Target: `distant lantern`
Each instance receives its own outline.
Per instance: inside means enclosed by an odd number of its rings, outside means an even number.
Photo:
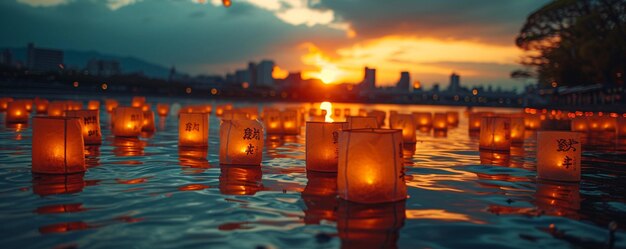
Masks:
[[[219,117],[222,116],[225,110],[231,110],[233,109],[233,105],[231,104],[224,104],[222,105],[218,105],[216,106],[215,115]]]
[[[305,154],[306,160],[306,167],[307,171],[337,172],[338,158],[338,137],[341,130],[347,128],[348,124],[347,122],[337,122],[333,123],[325,122],[306,122],[306,138],[305,142],[306,150]]]
[[[511,146],[511,122],[510,118],[506,117],[497,117],[483,117],[481,121],[480,137],[479,142],[479,148],[482,150],[505,151],[509,151]]]
[[[414,112],[412,113],[416,126],[419,128],[428,128],[432,126],[432,114],[429,112]]]
[[[338,191],[339,197],[350,201],[362,203],[376,203],[391,202],[406,199],[406,187],[404,179],[402,140],[402,130],[384,129],[358,129],[356,130],[344,130],[339,132],[338,181]]]
[[[582,117],[576,117],[571,120],[571,131],[580,132],[588,132],[589,130],[589,126],[588,121],[586,118]]]
[[[525,126],[527,130],[535,130],[540,128],[541,126],[542,120],[540,115],[528,114],[526,114],[524,118],[525,120]]]
[[[82,102],[78,101],[66,101],[67,105],[67,109],[65,110],[80,110],[84,107],[83,106]]]
[[[35,117],[33,121],[32,158],[32,171],[36,173],[55,174],[77,173],[86,171],[84,155],[84,143],[83,139],[82,126],[79,118],[55,117]]]
[[[142,105],[141,109],[143,110],[141,111],[147,112],[145,111],[150,111],[151,109],[151,105],[148,103],[144,103],[144,105]]]
[[[131,101],[131,106],[133,107],[137,107],[141,108],[146,102],[146,98],[142,96],[134,96]]]
[[[448,126],[447,119],[447,114],[445,113],[434,113],[433,120],[433,129],[437,131],[442,131],[447,130]]]
[[[617,118],[617,135],[620,137],[626,137],[626,117],[621,117]]]
[[[96,100],[90,100],[89,102],[88,100],[87,109],[90,110],[99,110],[100,108],[100,101]]]
[[[145,132],[154,132],[155,130],[155,116],[153,111],[149,110],[147,111],[143,111],[142,126],[141,130]]]
[[[232,4],[231,0],[222,0],[223,6],[227,8],[231,6]]]
[[[378,110],[372,110],[371,112],[370,110],[367,114],[368,117],[375,117],[377,121],[378,125],[378,127],[382,127],[385,123],[386,112]]]
[[[241,112],[237,110],[225,110],[222,116],[221,115],[221,120],[250,120],[250,119],[247,113]]]
[[[350,117],[346,117],[346,122],[347,120],[348,125],[347,129],[353,129],[372,128],[379,128],[378,123],[375,117],[370,117],[352,116],[348,116]]]
[[[262,182],[262,174],[261,167],[253,166],[239,166],[229,165],[229,166],[220,166],[219,187],[220,193],[228,195],[253,195],[264,188]]]
[[[511,142],[517,144],[523,143],[525,138],[525,123],[524,118],[520,115],[512,115],[510,116],[511,126],[511,133],[510,131],[511,138]]]
[[[87,145],[96,145],[102,143],[102,139],[100,123],[99,114],[99,110],[79,110],[77,111],[66,111],[66,117],[76,117],[80,119],[82,126],[82,131],[84,143]]]
[[[261,165],[264,143],[263,127],[259,121],[255,120],[224,120],[220,126],[220,152],[219,156],[220,164],[229,165]]]
[[[285,110],[280,113],[280,117],[283,129],[283,134],[290,135],[299,135],[301,130],[301,129],[298,110],[297,110],[287,109],[289,110]]]
[[[106,100],[105,101],[105,107],[107,112],[112,113],[113,113],[113,110],[118,107],[119,104],[117,100],[112,99],[108,99]]]
[[[351,115],[351,110],[350,108],[346,108],[343,110],[344,116],[345,118],[346,116],[346,118],[353,115]]]
[[[576,132],[560,131],[539,131],[537,134],[537,170],[538,178],[547,180],[566,181],[580,181],[581,177],[581,146],[580,133]]]
[[[448,111],[447,113],[446,111],[448,125],[455,127],[458,125],[459,121],[459,113],[456,111]]]
[[[0,98],[0,111],[6,111],[8,107],[8,103],[13,101],[13,98],[7,97],[3,97],[5,98]]]
[[[602,131],[615,132],[615,130],[617,126],[617,122],[616,118],[611,117],[607,115],[600,117],[600,126]]]
[[[27,112],[30,113],[33,111],[33,100],[31,99],[23,99],[19,100],[19,101],[23,102]]]
[[[6,123],[26,123],[28,122],[29,114],[27,111],[25,102],[18,100],[16,100],[8,103],[7,112],[5,117]]]
[[[38,114],[42,114],[47,113],[48,105],[49,105],[49,101],[45,99],[37,98],[36,98],[33,103],[34,103],[37,115]]]
[[[206,147],[208,146],[208,139],[209,125],[208,114],[204,113],[181,113],[179,117],[179,146]]]
[[[402,130],[402,138],[404,143],[416,143],[416,129],[412,114],[394,114],[390,116],[390,127],[393,129],[398,129]]]
[[[267,134],[282,134],[283,130],[280,115],[281,117],[280,111],[275,109],[270,109],[272,110],[265,110],[263,114],[264,116],[263,118],[264,126],[266,130]]]
[[[469,113],[468,120],[468,130],[471,131],[479,131],[481,126],[481,121],[482,117],[486,116],[490,116],[493,115],[493,112],[476,112],[474,113]]]
[[[114,136],[123,137],[135,137],[140,135],[143,124],[142,117],[143,119],[143,113],[140,108],[132,107],[117,107],[114,112],[113,127],[112,132]]]
[[[166,103],[160,103],[156,105],[158,115],[162,117],[168,115],[170,110],[170,105]]]
[[[57,117],[63,116],[65,111],[69,109],[68,108],[67,102],[63,101],[53,101],[49,103],[47,110],[47,115],[50,116],[59,116]]]

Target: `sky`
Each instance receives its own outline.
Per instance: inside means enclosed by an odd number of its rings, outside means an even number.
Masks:
[[[377,68],[377,85],[393,85],[399,80],[401,70],[410,72],[412,81],[419,81],[425,88],[439,82],[444,88],[449,82],[449,76],[453,71],[461,75],[461,84],[466,86],[483,85],[499,86],[505,89],[523,88],[523,82],[510,79],[510,72],[521,67],[518,63],[523,52],[514,45],[515,37],[529,14],[546,4],[548,0],[287,0],[233,0],[229,8],[224,7],[221,0],[2,0],[0,4],[0,47],[21,47],[32,41],[39,47],[92,51],[123,56],[131,56],[168,67],[174,65],[180,71],[192,74],[224,74],[246,66],[248,61],[273,60],[278,65],[273,75],[283,78],[289,72],[301,71],[304,78],[319,78],[326,83],[357,83],[362,80],[364,66]]]

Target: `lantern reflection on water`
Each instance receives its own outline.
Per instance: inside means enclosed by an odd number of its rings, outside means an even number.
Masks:
[[[207,159],[208,153],[207,149],[202,147],[179,147],[179,164],[184,167],[199,168],[209,168],[210,165]]]
[[[208,114],[204,113],[181,113],[179,116],[179,146],[187,146],[208,147],[208,137],[209,125]]]
[[[337,172],[338,156],[338,140],[339,130],[346,129],[348,124],[345,122],[337,122],[333,123],[321,122],[306,122],[306,137],[305,141],[306,151],[306,167],[307,171]]]
[[[493,165],[509,167],[510,165],[511,154],[507,153],[492,151],[481,151],[479,152],[480,162],[482,164]]]
[[[581,152],[580,133],[575,132],[557,131],[539,131],[537,134],[537,176],[541,179],[563,181],[580,181],[580,176],[581,170],[580,166],[581,160]]]
[[[304,224],[320,224],[321,220],[336,221],[336,212],[338,205],[338,199],[336,198],[337,190],[337,173],[315,172],[307,171],[307,182],[306,186],[302,192],[301,196],[306,207],[304,220]]]
[[[113,152],[115,156],[139,156],[144,155],[144,149],[146,145],[146,141],[143,141],[136,137],[113,137]]]
[[[222,166],[220,171],[219,184],[220,193],[230,195],[254,195],[259,191],[263,190],[261,167],[253,166],[235,166],[232,165],[228,166]]]
[[[416,129],[412,114],[394,114],[390,116],[390,128],[394,129],[398,129],[402,130],[402,137],[404,143],[416,143]]]
[[[338,192],[340,197],[346,200],[363,203],[376,203],[396,201],[406,199],[406,187],[403,176],[404,175],[401,130],[381,129],[359,129],[355,130],[344,130],[339,132],[338,182]]]
[[[256,120],[224,120],[220,126],[220,152],[219,156],[220,164],[229,165],[253,165],[257,166],[261,164],[264,144],[264,133],[263,128],[260,122]]]
[[[113,127],[112,132],[114,136],[129,137],[135,137],[140,135],[143,124],[142,117],[143,119],[143,113],[140,108],[132,107],[118,107],[114,110]]]
[[[376,118],[372,117],[351,116],[346,118],[347,124],[348,127],[345,129],[353,129],[372,128],[379,128]]]
[[[482,150],[487,150],[506,151],[510,150],[511,144],[511,127],[510,118],[506,117],[494,117],[483,117],[481,121],[480,137],[479,144],[479,148]]]
[[[79,118],[49,117],[36,117],[33,119],[32,144],[32,171],[36,173],[57,174],[64,174],[82,172],[86,171],[84,155],[84,145],[82,131],[82,126]]]
[[[66,111],[66,117],[75,117],[80,118],[82,124],[83,130],[83,138],[86,145],[96,145],[102,143],[102,138],[100,126],[99,110],[79,110],[77,111]]]
[[[399,231],[404,225],[406,217],[405,201],[401,201],[389,203],[373,204],[361,204],[340,200],[337,215],[337,229],[341,242],[341,248],[397,248],[397,243],[399,236]]]
[[[6,114],[5,119],[6,123],[26,123],[28,122],[29,114],[26,108],[26,104],[25,102],[20,100],[16,100],[16,101],[9,102],[8,105]]]
[[[35,194],[42,196],[54,195],[59,194],[68,194],[82,192],[86,185],[84,178],[84,173],[65,174],[61,175],[41,174],[34,173],[32,180],[33,187],[32,189]]]
[[[581,197],[578,183],[553,182],[549,181],[543,181],[539,180],[536,185],[535,199],[537,208],[541,210],[547,215],[562,216],[577,219],[579,218],[579,211],[581,207]]]

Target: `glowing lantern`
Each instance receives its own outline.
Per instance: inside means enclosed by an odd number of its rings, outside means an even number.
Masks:
[[[584,118],[575,118],[571,120],[571,131],[580,132],[585,132],[589,131],[589,127],[588,120]]]
[[[220,193],[230,195],[253,195],[264,188],[262,182],[262,174],[261,167],[253,166],[234,166],[222,166],[221,169],[219,179],[219,187]]]
[[[167,116],[169,114],[170,106],[169,104],[164,103],[160,103],[156,105],[158,115],[162,117],[165,116]]]
[[[231,110],[233,109],[233,105],[231,104],[226,104],[222,105],[218,105],[216,106],[216,110],[215,115],[219,117],[222,116],[225,110]]]
[[[604,131],[615,132],[615,130],[617,126],[617,122],[616,118],[613,118],[609,116],[604,116],[600,117],[600,127],[602,131]]]
[[[343,112],[344,112],[344,117],[348,117],[351,116],[351,109],[349,108],[345,108]]]
[[[337,174],[321,172],[307,171],[307,183],[301,195],[303,201],[306,206],[304,221],[305,224],[320,224],[321,220],[336,221],[336,213],[338,206],[338,199],[336,198],[337,190]]]
[[[263,119],[267,134],[282,134],[283,131],[280,116],[280,111],[273,109],[269,109],[264,111],[264,117]]]
[[[525,122],[523,117],[518,115],[511,115],[510,117],[511,127],[510,125],[511,130],[510,132],[511,142],[516,144],[523,143],[525,138]]]
[[[227,8],[231,6],[232,4],[231,0],[222,0],[223,6]]]
[[[0,98],[0,111],[4,112],[5,111],[6,111],[8,107],[8,103],[13,101],[13,98],[7,97],[3,98]]]
[[[447,117],[447,121],[448,125],[455,126],[457,126],[459,122],[459,113],[455,111],[450,111],[446,112]]]
[[[154,132],[155,130],[155,116],[153,111],[149,110],[147,111],[143,111],[142,126],[141,130],[147,132]]]
[[[282,124],[283,130],[283,134],[292,135],[296,135],[300,134],[301,127],[299,123],[299,115],[297,110],[293,110],[287,109],[289,110],[285,110],[280,113],[280,117]]]
[[[363,117],[367,116],[367,111],[364,109],[359,109],[358,112],[358,116],[362,116]]]
[[[479,144],[479,149],[484,150],[509,151],[511,146],[511,123],[510,118],[504,117],[497,117],[483,117],[481,121],[480,137]]]
[[[344,122],[326,123],[328,122],[306,122],[306,167],[307,171],[337,172],[338,158],[338,135],[340,130],[346,129],[348,124]]]
[[[617,120],[617,135],[620,137],[626,137],[626,117],[619,117]]]
[[[179,146],[208,147],[208,137],[209,125],[208,114],[204,113],[181,113],[179,117]]]
[[[420,128],[431,127],[432,125],[432,114],[429,112],[414,112],[412,113],[414,120],[414,121],[417,127]]]
[[[112,132],[114,136],[127,137],[135,137],[140,135],[143,124],[142,117],[143,117],[143,113],[140,108],[132,107],[117,107],[114,111],[113,127]]]
[[[23,102],[27,112],[30,113],[32,112],[33,108],[33,100],[31,99],[22,99],[18,101]]]
[[[445,113],[434,113],[433,120],[433,129],[437,131],[447,131],[448,126],[447,119],[447,114]]]
[[[337,212],[337,230],[341,243],[341,248],[349,249],[366,248],[398,248],[397,242],[400,236],[399,230],[404,226],[406,215],[405,201],[376,204],[362,204],[345,201],[340,200]]]
[[[36,113],[41,114],[47,113],[47,112],[49,101],[45,99],[36,98],[33,103],[34,103],[36,109]]]
[[[243,113],[247,114],[248,118],[249,119],[254,120],[259,118],[259,114],[258,107],[254,106],[250,106],[252,107],[244,107],[236,108],[236,111],[240,113]]]
[[[100,108],[100,101],[96,100],[90,100],[89,102],[88,100],[87,109],[90,110],[99,110]]]
[[[486,116],[490,116],[493,115],[493,112],[476,112],[474,113],[470,113],[468,117],[468,130],[471,131],[479,131],[481,126],[481,121],[482,117]]]
[[[112,99],[108,99],[106,100],[105,101],[105,107],[107,112],[109,113],[113,113],[113,110],[118,107],[119,104],[117,100]]]
[[[262,154],[264,143],[263,127],[259,121],[255,120],[224,120],[220,126],[220,164],[229,165],[260,165],[262,160]]]
[[[250,120],[247,113],[240,112],[236,110],[224,110],[224,112],[221,117],[221,120]]]
[[[143,103],[145,104],[141,107],[142,111],[146,112],[151,110],[151,105],[148,103]]]
[[[65,110],[81,110],[83,105],[81,102],[77,101],[66,101],[67,105],[67,109]]]
[[[580,181],[581,167],[580,168],[581,158],[581,150],[580,133],[564,131],[539,131],[537,134],[537,168],[538,178],[547,180],[568,181]]]
[[[540,115],[526,114],[524,118],[525,122],[525,126],[527,130],[533,130],[537,129],[541,127],[542,120]]]
[[[18,100],[17,101],[13,101],[8,103],[7,111],[5,119],[7,124],[8,123],[24,123],[28,122],[29,115],[26,109],[26,103],[22,101]]]
[[[339,108],[335,108],[333,111],[333,112],[332,116],[337,119],[339,119],[341,116],[341,109]]]
[[[378,127],[382,127],[385,123],[386,112],[378,110],[373,110],[367,113],[368,118],[369,117],[375,117],[377,121],[378,125]]]
[[[98,110],[80,110],[78,111],[66,111],[66,117],[75,117],[80,119],[82,126],[82,131],[84,143],[87,145],[96,145],[102,143],[101,129],[100,125],[99,112]]]
[[[348,124],[348,127],[345,129],[353,129],[372,128],[379,128],[378,123],[375,117],[368,117],[354,116],[345,117]]]
[[[134,96],[131,101],[131,106],[133,107],[137,107],[141,108],[146,102],[146,98],[142,96]]]
[[[82,126],[79,118],[51,117],[35,117],[33,122],[32,157],[32,171],[36,173],[55,174],[62,174],[82,172],[86,171],[84,155],[84,144],[82,132]]]
[[[356,130],[343,130],[339,132],[338,180],[338,193],[341,198],[354,202],[365,203],[374,203],[391,202],[406,199],[406,187],[403,175],[403,163],[402,134],[401,130],[381,129],[358,129]]]
[[[404,143],[416,143],[416,129],[412,114],[393,114],[390,118],[390,127],[393,129],[398,129],[402,130],[402,137]]]
[[[64,115],[64,113],[67,109],[67,103],[64,101],[53,101],[49,103],[47,110],[47,115],[50,116],[55,116],[59,117]]]

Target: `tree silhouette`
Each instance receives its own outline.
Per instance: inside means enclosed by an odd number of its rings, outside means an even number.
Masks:
[[[511,72],[511,78],[523,78],[532,77],[537,78],[541,86],[551,86],[554,81],[559,86],[567,86],[599,84],[623,86],[626,68],[626,0],[555,0],[529,15],[516,40],[516,45],[525,51],[525,55],[520,63],[528,69]]]

